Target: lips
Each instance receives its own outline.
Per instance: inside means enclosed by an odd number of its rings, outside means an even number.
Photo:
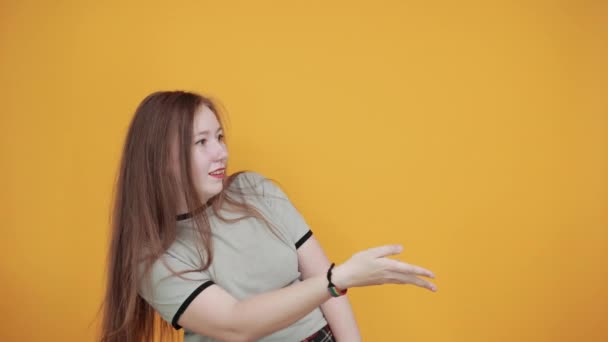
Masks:
[[[209,175],[215,176],[219,176],[224,174],[225,172],[225,168],[220,168],[218,169],[217,169],[209,173]]]

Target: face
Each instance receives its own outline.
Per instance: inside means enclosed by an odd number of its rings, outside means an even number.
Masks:
[[[225,169],[228,157],[228,152],[224,140],[224,133],[216,116],[207,106],[203,105],[195,113],[193,125],[193,145],[191,151],[192,177],[197,191],[202,201],[205,202],[213,196],[221,192],[225,175]]]

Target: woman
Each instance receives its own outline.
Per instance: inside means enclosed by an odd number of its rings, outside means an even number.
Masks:
[[[412,284],[435,291],[435,286],[419,276],[434,277],[430,271],[386,257],[401,252],[401,247],[390,245],[370,249],[354,254],[346,263],[333,267],[304,220],[279,187],[256,172],[240,172],[226,176],[228,155],[218,109],[210,99],[190,92],[173,91],[153,93],[143,100],[136,111],[127,135],[117,182],[112,222],[113,228],[109,259],[109,268],[101,341],[146,341],[174,339],[178,336],[173,329],[184,328],[184,341],[360,341],[359,332],[346,293],[348,288],[391,283]]]

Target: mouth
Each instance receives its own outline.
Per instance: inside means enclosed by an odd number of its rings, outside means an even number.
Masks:
[[[221,179],[225,177],[225,168],[219,168],[209,173],[210,176],[216,178]]]

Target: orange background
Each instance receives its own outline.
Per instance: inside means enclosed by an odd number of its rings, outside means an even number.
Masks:
[[[606,1],[275,1],[103,2],[81,1],[0,1],[0,77],[1,123],[0,218],[2,223],[0,341],[94,341],[96,311],[102,297],[111,190],[126,129],[137,104],[152,90],[186,88],[219,98],[229,113],[228,135],[232,170],[252,169],[279,180],[308,221],[332,259],[341,262],[358,250],[386,243],[403,243],[403,259],[430,269],[437,274],[438,293],[393,285],[352,290],[350,297],[365,341],[608,341],[608,7]]]

